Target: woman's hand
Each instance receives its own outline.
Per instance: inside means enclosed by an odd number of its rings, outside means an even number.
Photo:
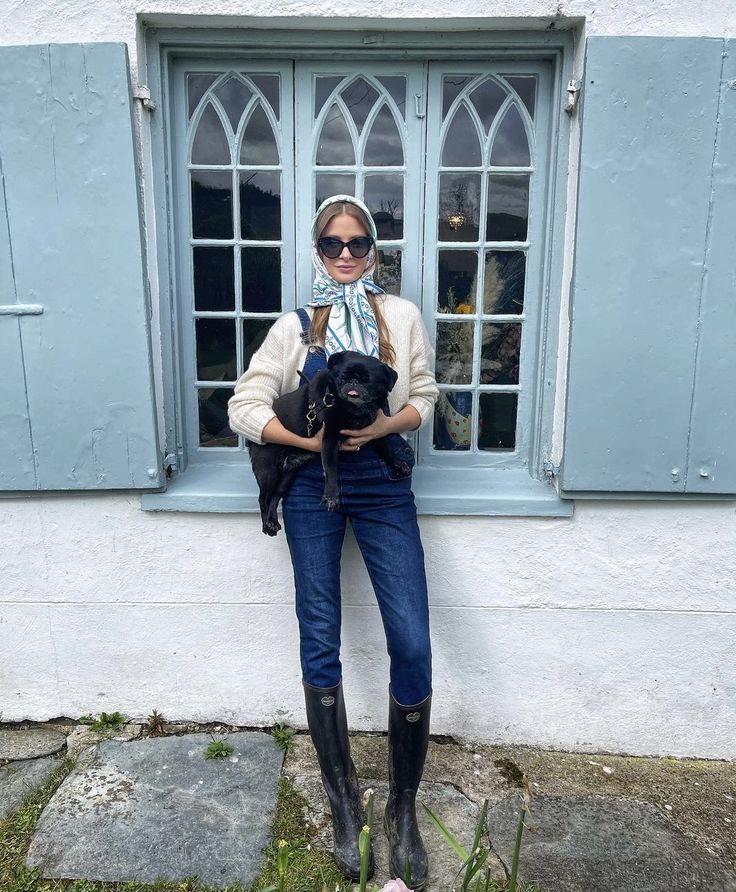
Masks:
[[[367,427],[355,430],[340,430],[341,435],[347,436],[347,439],[341,443],[340,450],[355,451],[363,445],[371,440],[385,436],[393,432],[394,428],[388,417],[379,409],[375,419],[373,423]]]

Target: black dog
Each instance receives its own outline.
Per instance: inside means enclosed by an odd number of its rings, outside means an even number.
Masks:
[[[340,443],[347,438],[338,432],[342,429],[358,429],[366,427],[375,420],[378,410],[385,406],[388,394],[397,380],[397,373],[379,360],[353,351],[347,351],[330,355],[326,369],[321,370],[306,384],[274,400],[273,408],[279,421],[288,429],[302,437],[313,437],[323,426],[322,461],[326,482],[322,503],[327,510],[334,510],[339,503],[338,458]],[[277,516],[278,504],[290,487],[299,468],[316,458],[316,454],[299,448],[272,443],[258,444],[248,441],[252,466],[259,488],[259,502],[264,533],[274,537],[281,528]],[[398,479],[411,475],[411,465],[394,454],[385,437],[369,441],[395,472]]]

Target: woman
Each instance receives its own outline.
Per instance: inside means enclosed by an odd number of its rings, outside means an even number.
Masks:
[[[412,302],[383,292],[372,280],[377,254],[375,225],[367,207],[353,196],[337,195],[323,201],[312,222],[312,257],[316,272],[310,308],[286,313],[277,319],[237,385],[229,404],[230,427],[257,443],[270,442],[292,445],[315,452],[315,460],[302,468],[283,502],[284,526],[293,565],[300,636],[300,655],[308,725],[319,759],[323,782],[333,814],[336,863],[351,880],[359,879],[358,837],[364,820],[357,775],[350,753],[340,658],[340,556],[348,517],[369,572],[382,616],[390,659],[389,712],[389,793],[383,824],[390,842],[390,873],[406,880],[408,865],[413,889],[425,888],[428,859],[416,824],[415,798],[427,751],[431,698],[431,655],[425,568],[410,477],[398,480],[370,443],[386,435],[396,451],[413,466],[413,452],[401,433],[416,429],[430,420],[438,392],[433,373],[433,352],[418,308]],[[284,428],[271,409],[274,398],[299,386],[298,369],[310,379],[332,353],[349,349],[381,358],[398,372],[398,380],[388,399],[389,414],[380,411],[374,423],[361,430],[344,430],[339,463],[341,498],[338,510],[328,511],[320,505],[325,480],[319,460],[322,432],[305,439]]]

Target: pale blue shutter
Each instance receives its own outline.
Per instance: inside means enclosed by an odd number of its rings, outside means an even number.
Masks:
[[[0,159],[4,201],[0,201],[0,398],[0,490],[145,488],[160,486],[162,477],[155,416],[148,310],[127,50],[124,44],[101,43],[0,47]],[[35,305],[43,311],[26,315],[18,305]]]
[[[583,86],[582,128],[565,436],[561,481],[563,492],[736,493],[736,467],[734,463],[736,388],[734,283],[736,279],[734,160],[736,156],[736,94],[725,82],[734,76],[734,60],[724,54],[725,42],[716,38],[589,38]]]

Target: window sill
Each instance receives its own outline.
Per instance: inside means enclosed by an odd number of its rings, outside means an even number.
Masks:
[[[441,469],[419,466],[413,473],[413,488],[419,515],[572,516],[575,502],[560,498],[553,487],[545,482],[533,479],[524,471],[503,471],[496,469]],[[165,492],[145,493],[141,495],[141,509],[147,511],[209,512],[224,513],[257,513],[259,509],[255,482],[246,461],[235,463],[207,463],[190,465],[185,473],[170,480]]]

